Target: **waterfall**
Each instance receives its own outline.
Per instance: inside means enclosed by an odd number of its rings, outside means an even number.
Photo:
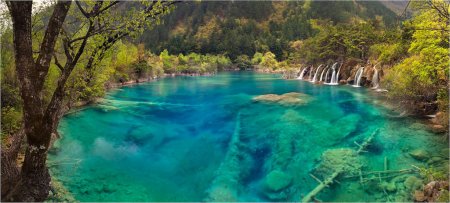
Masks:
[[[327,82],[330,69],[329,67],[325,75],[325,78],[324,83],[326,83]]]
[[[320,66],[319,64],[319,66],[316,70],[313,78],[311,82],[313,83],[316,82],[317,76],[318,73],[320,69],[323,65],[322,63]]]
[[[320,83],[322,81],[323,77],[324,74],[326,69],[328,69],[328,66],[324,68],[321,74],[319,81]]]
[[[374,72],[373,76],[372,81],[373,86],[372,89],[378,89],[379,87],[379,76],[377,68],[376,70],[376,65],[372,68],[374,68]]]
[[[302,67],[300,67],[298,71],[294,74],[294,77],[298,79],[299,75],[301,72],[302,71]],[[284,71],[283,76],[285,73]]]
[[[342,62],[337,73],[336,79],[336,83],[339,83],[339,79],[340,71],[342,67],[343,63]]]
[[[330,83],[326,83],[324,84],[331,85],[338,85],[338,75],[336,69],[336,65],[337,67],[338,62],[335,62],[332,66],[331,68],[332,70],[331,80]]]
[[[360,87],[360,81],[362,77],[364,69],[364,67],[360,67],[356,73],[355,76],[354,85],[352,86],[356,87]]]
[[[302,80],[306,71],[308,68],[309,67],[305,67],[301,72],[298,78],[296,79]]]
[[[312,65],[310,72],[309,73],[309,79],[311,82],[312,78],[312,74],[314,71],[314,69]]]

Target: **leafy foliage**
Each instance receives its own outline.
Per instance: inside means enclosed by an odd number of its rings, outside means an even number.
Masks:
[[[235,62],[237,66],[240,70],[245,70],[252,69],[252,63],[248,56],[246,55],[242,55],[238,56],[236,60],[235,61]]]
[[[276,55],[277,60],[283,60],[288,58],[290,41],[306,39],[315,35],[316,31],[314,27],[312,19],[326,20],[333,21],[332,24],[340,23],[359,22],[376,18],[380,25],[388,27],[393,26],[395,19],[395,14],[379,2],[361,2],[357,1],[341,2],[321,2],[311,1],[289,2],[264,1],[256,2],[237,1],[233,2],[202,1],[200,2],[188,2],[182,5],[172,13],[164,18],[165,23],[154,28],[154,30],[145,32],[140,38],[152,52],[159,53],[166,49],[171,53],[181,53],[186,54],[192,52],[204,54],[224,54],[234,60],[241,55],[253,56],[257,52],[264,53],[270,51]]]
[[[2,142],[10,135],[17,132],[20,129],[21,125],[22,116],[22,112],[17,109],[13,107],[2,107],[1,112],[1,121],[2,129],[1,134],[2,138]]]
[[[432,102],[438,99],[439,108],[445,112],[448,108],[448,84],[449,64],[450,58],[448,54],[449,40],[449,32],[448,18],[443,17],[438,10],[430,8],[426,9],[421,9],[417,15],[412,19],[404,24],[413,30],[412,40],[408,50],[409,57],[404,59],[402,62],[392,68],[386,78],[386,83],[391,90],[391,96],[393,97],[411,101],[419,101]],[[434,1],[435,4],[447,4],[443,1]]]

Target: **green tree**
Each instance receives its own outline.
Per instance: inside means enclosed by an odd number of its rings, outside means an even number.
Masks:
[[[247,70],[252,68],[252,64],[248,56],[246,55],[240,55],[236,58],[235,63],[240,70]]]
[[[253,65],[259,65],[261,63],[263,56],[263,54],[259,52],[256,52],[253,56],[252,60],[251,61]]]
[[[70,10],[72,1],[58,1],[47,11],[52,14],[47,18],[42,18],[45,22],[46,27],[33,36],[32,15],[32,1],[8,1],[6,2],[12,21],[12,26],[14,41],[15,63],[23,105],[23,113],[24,133],[19,133],[13,138],[14,142],[8,151],[2,149],[2,200],[9,201],[44,201],[48,194],[50,178],[46,164],[47,153],[53,133],[57,133],[56,128],[60,119],[64,103],[66,83],[87,47],[91,38],[95,42],[100,41],[99,45],[93,42],[95,48],[93,50],[90,64],[91,68],[93,63],[102,59],[97,53],[103,54],[119,39],[142,31],[145,26],[169,11],[173,2],[165,2],[157,1],[145,2],[139,7],[143,12],[131,12],[121,13],[116,10],[121,2],[117,1],[106,2],[102,1],[94,2],[76,2],[77,10]],[[48,103],[43,96],[46,90],[44,86],[51,67],[52,60],[60,72],[51,97]],[[23,135],[27,136],[27,144],[24,162],[20,172],[15,162]],[[75,12],[70,16],[79,24],[64,21],[69,12]],[[55,52],[55,48],[61,48],[63,52]],[[63,25],[67,26],[73,29],[66,29]],[[60,60],[62,55],[65,60]],[[38,50],[37,54],[32,53]]]
[[[269,71],[276,70],[278,67],[278,62],[275,57],[275,56],[276,55],[271,52],[266,52],[262,58],[260,64],[260,66],[262,66],[263,71]]]
[[[448,84],[449,64],[450,58],[448,54],[450,28],[448,23],[449,17],[449,5],[446,1],[436,0],[421,2],[417,2],[418,14],[404,25],[409,27],[413,30],[412,41],[408,50],[409,56],[400,63],[392,68],[387,74],[385,83],[390,90],[390,95],[395,98],[413,103],[418,102],[424,102],[433,103],[437,98],[440,110],[447,111],[448,107]]]

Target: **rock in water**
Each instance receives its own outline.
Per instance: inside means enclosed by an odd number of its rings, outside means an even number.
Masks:
[[[429,154],[426,150],[422,149],[417,149],[415,150],[414,150],[410,152],[409,151],[409,155],[415,159],[420,161],[424,161],[428,159],[429,158]]]
[[[253,100],[255,101],[259,101],[274,102],[278,102],[280,100],[280,96],[275,94],[265,94],[267,95],[262,95],[254,97]]]
[[[362,117],[357,114],[350,114],[341,118],[332,124],[337,127],[327,128],[328,133],[327,140],[330,141],[330,144],[334,144],[339,142],[344,138],[348,136],[351,133],[356,130],[361,119],[361,118]]]
[[[395,183],[396,182],[383,182],[381,185],[381,187],[385,189],[386,191],[391,192],[395,192],[397,189]]]
[[[310,96],[305,94],[293,92],[289,92],[291,93],[286,93],[281,95],[273,94],[260,95],[253,98],[253,101],[258,102],[268,103],[284,105],[285,106],[292,106],[303,105],[307,103],[310,99]]]
[[[356,151],[352,149],[344,148],[338,149],[331,149],[327,150],[322,154],[322,158],[321,162],[316,169],[316,172],[324,177],[327,177],[334,173],[334,172],[339,171],[348,175],[353,175],[358,174],[362,167],[362,162],[359,157]]]
[[[268,189],[272,191],[278,191],[287,187],[291,184],[292,180],[292,177],[284,172],[279,170],[273,170],[266,176],[265,180],[265,184]]]
[[[405,188],[411,191],[418,189],[423,186],[423,181],[420,179],[414,176],[409,176],[404,182],[404,184]]]
[[[431,127],[431,131],[435,133],[443,133],[447,131],[447,128],[442,125],[436,124],[434,125],[429,126]]]
[[[210,192],[210,196],[208,200],[209,201],[229,202],[233,202],[237,201],[237,195],[229,188],[225,186],[217,186],[219,187],[214,187]]]
[[[414,193],[414,197],[415,201],[422,202],[426,200],[426,199],[425,195],[423,191],[416,190]]]

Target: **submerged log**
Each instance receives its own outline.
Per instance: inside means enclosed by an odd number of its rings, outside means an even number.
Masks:
[[[208,192],[208,196],[205,201],[224,201],[228,202],[237,201],[237,189],[239,184],[240,168],[240,159],[241,153],[239,148],[241,140],[240,138],[241,124],[241,116],[240,111],[237,115],[235,129],[229,144],[229,149],[226,155],[224,160],[221,164],[217,171],[217,175],[212,184]]]
[[[321,181],[316,177],[310,174],[313,178],[319,182],[319,185],[318,185],[311,191],[305,196],[302,198],[302,202],[310,202],[314,199],[316,195],[322,191],[325,187],[329,187],[329,185],[335,182],[336,182],[336,178],[341,174],[342,174],[348,171],[346,171],[344,166],[335,166],[339,168],[333,172],[330,176],[323,181]],[[365,150],[370,144],[379,130],[380,129],[376,129],[362,144],[354,143],[359,147],[356,153],[359,154],[362,152],[365,152]],[[359,174],[359,175],[361,183],[364,181],[361,170]],[[378,178],[381,178],[380,173],[378,173]]]
[[[357,151],[358,154],[362,152],[366,152],[365,150],[372,141],[377,133],[378,133],[379,129],[377,129],[361,144],[359,144],[355,142],[359,147]]]
[[[359,177],[360,179],[364,176],[374,174],[386,174],[403,173],[408,173],[415,172],[418,170],[412,169],[403,169],[399,170],[395,170],[377,171],[369,171],[371,172],[363,173],[361,171],[361,174],[352,176],[344,176],[343,178],[347,179],[348,178],[355,178]]]
[[[338,175],[342,173],[342,171],[335,171],[332,175],[323,181],[319,181],[320,183],[320,184],[305,196],[302,198],[302,202],[311,202],[312,199],[322,190],[326,187],[333,183],[335,178],[339,176]]]

